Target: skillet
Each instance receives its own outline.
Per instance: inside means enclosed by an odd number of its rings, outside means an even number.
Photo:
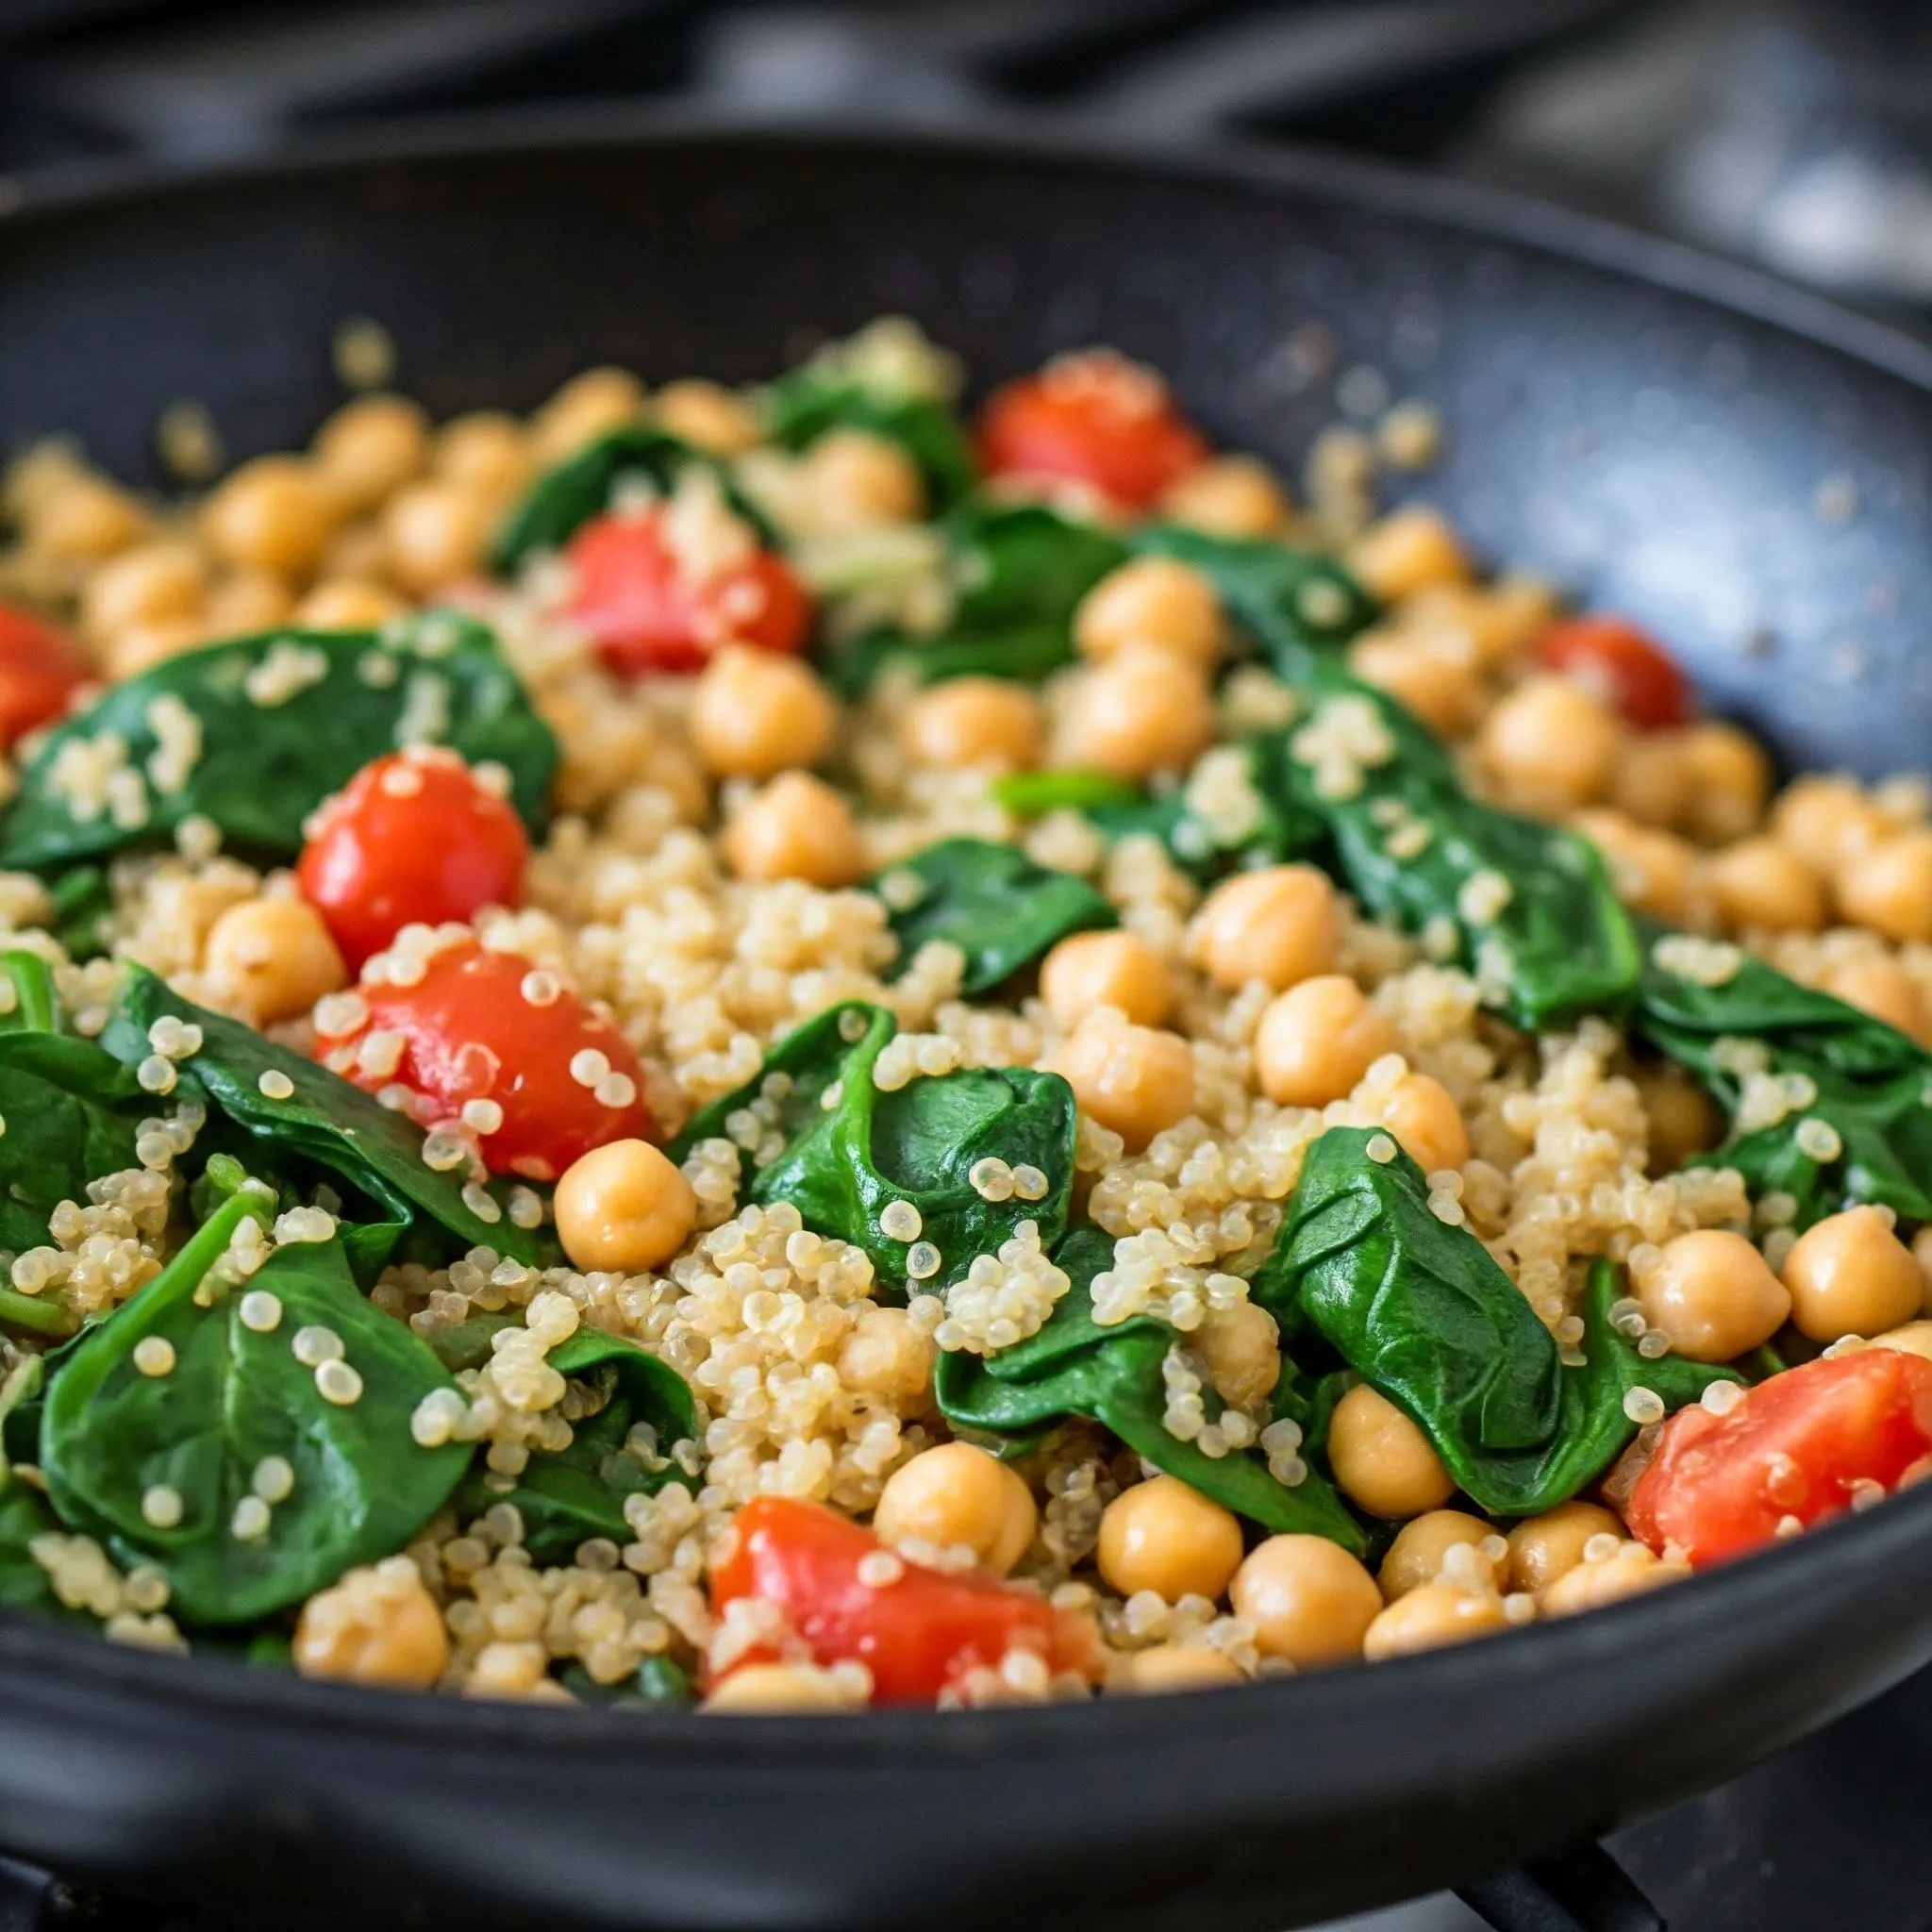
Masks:
[[[766,130],[578,112],[562,122],[437,129],[253,168],[33,190],[0,225],[0,442],[74,429],[110,469],[152,482],[151,425],[171,400],[208,403],[236,457],[302,441],[335,401],[326,345],[343,316],[379,317],[402,345],[402,381],[435,411],[529,404],[589,361],[744,380],[887,308],[909,312],[991,382],[1071,344],[1106,340],[1162,368],[1212,438],[1291,463],[1336,408],[1334,375],[1365,365],[1444,411],[1449,453],[1424,485],[1492,558],[1533,566],[1670,638],[1715,708],[1747,718],[1793,763],[1924,769],[1932,733],[1932,665],[1917,628],[1932,599],[1932,351],[1741,272],[1546,209],[1321,158],[1138,158],[1024,135],[960,140]],[[397,1698],[119,1649],[0,1613],[0,1847],[113,1888],[252,1902],[277,1923],[716,1928],[1024,1926],[1279,1929],[1551,1853],[1733,1774],[1932,1659],[1932,1486],[1667,1592],[1485,1644],[1240,1690],[1031,1710],[731,1721]]]

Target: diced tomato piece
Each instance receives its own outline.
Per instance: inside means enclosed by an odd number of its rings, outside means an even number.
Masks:
[[[1678,726],[1688,722],[1692,711],[1691,691],[1683,672],[1665,650],[1633,624],[1615,616],[1585,616],[1558,622],[1545,634],[1537,651],[1541,662],[1583,683],[1616,708],[1631,725],[1647,730]]]
[[[374,961],[351,999],[325,1002],[318,1013],[318,1051],[325,1065],[373,1092],[398,1086],[414,1095],[408,1109],[421,1124],[459,1123],[491,1170],[554,1181],[580,1156],[613,1140],[649,1137],[652,1128],[638,1056],[614,1023],[521,955],[487,950],[471,935],[431,934],[426,927],[401,935],[396,946]],[[328,1029],[338,1011],[344,1013],[337,1031]]]
[[[1632,1493],[1626,1517],[1633,1531],[1658,1553],[1672,1544],[1697,1567],[1739,1555],[1774,1539],[1787,1522],[1807,1527],[1852,1508],[1856,1495],[1891,1490],[1932,1447],[1932,1361],[1891,1348],[1872,1348],[1809,1363],[1769,1378],[1721,1417],[1696,1405],[1681,1410],[1664,1426],[1656,1454]]]
[[[387,946],[406,924],[468,923],[484,906],[518,907],[529,842],[518,814],[503,794],[453,751],[421,746],[375,759],[315,813],[296,871],[302,892],[318,910],[352,969]]]
[[[712,1570],[711,1593],[716,1607],[748,1596],[774,1605],[821,1666],[856,1659],[872,1671],[874,1703],[928,1704],[974,1668],[997,1668],[1009,1649],[1029,1650],[1055,1671],[1091,1671],[1096,1648],[1091,1619],[1053,1608],[1041,1596],[981,1572],[946,1574],[894,1557],[899,1573],[887,1581],[867,1581],[858,1574],[865,1558],[889,1553],[874,1533],[823,1505],[769,1495],[753,1500],[736,1517],[729,1552]]]
[[[58,626],[32,612],[11,605],[0,604],[0,745],[9,745],[25,733],[56,721],[65,712],[75,691],[92,675],[89,664],[75,642]]]
[[[1179,477],[1198,466],[1208,454],[1207,441],[1175,409],[1159,375],[1109,350],[1097,349],[1058,357],[1035,375],[1014,380],[995,391],[983,408],[978,429],[981,458],[989,475],[1048,483],[1073,483],[1087,487],[1125,509],[1147,509]]]
[[[809,602],[800,580],[783,559],[753,543],[720,565],[695,566],[668,540],[665,509],[656,506],[639,513],[611,513],[595,518],[579,528],[566,550],[575,584],[567,613],[590,635],[612,668],[628,675],[697,670],[724,643],[737,641],[788,654],[803,648],[809,626]]]

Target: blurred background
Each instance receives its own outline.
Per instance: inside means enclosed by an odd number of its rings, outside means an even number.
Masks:
[[[0,0],[0,172],[104,156],[241,154],[399,112],[628,97],[796,114],[868,113],[941,126],[1023,112],[1160,142],[1224,135],[1325,142],[1534,192],[1719,248],[1918,326],[1932,328],[1932,7],[1924,0]]]

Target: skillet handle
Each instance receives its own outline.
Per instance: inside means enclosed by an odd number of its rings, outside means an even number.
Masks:
[[[1457,1889],[1457,1896],[1497,1932],[1668,1932],[1664,1917],[1603,1846],[1593,1842],[1553,1858],[1532,1862]]]

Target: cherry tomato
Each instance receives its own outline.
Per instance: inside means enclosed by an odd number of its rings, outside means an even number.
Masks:
[[[315,814],[296,872],[303,893],[316,908],[352,969],[386,947],[406,924],[467,923],[483,906],[519,906],[529,841],[514,808],[453,752],[423,746],[374,759]]]
[[[408,1111],[422,1124],[461,1123],[491,1171],[552,1182],[584,1153],[616,1139],[647,1138],[652,1129],[637,1055],[613,1023],[522,956],[485,949],[473,936],[433,936],[424,927],[422,948],[407,934],[381,961],[381,976],[365,974],[347,1011],[354,1022],[327,1031],[320,1022],[334,1016],[326,1002],[318,1022],[318,1051],[325,1065],[373,1092],[398,1086],[413,1094]]]
[[[1615,616],[1585,616],[1559,622],[1545,634],[1537,651],[1541,662],[1585,684],[1616,708],[1635,727],[1645,730],[1680,726],[1691,716],[1691,692],[1683,673],[1667,652],[1634,625]]]
[[[19,607],[0,603],[0,744],[8,745],[27,732],[56,721],[64,713],[75,690],[91,676],[90,667],[77,646],[60,627]]]
[[[1890,1348],[1872,1348],[1803,1365],[1760,1383],[1722,1417],[1695,1405],[1679,1411],[1664,1427],[1654,1457],[1634,1489],[1626,1515],[1632,1530],[1659,1553],[1672,1544],[1699,1567],[1738,1555],[1774,1540],[1787,1520],[1807,1527],[1851,1508],[1856,1490],[1872,1484],[1889,1491],[1932,1446],[1932,1361]]]
[[[737,1516],[730,1554],[712,1568],[711,1590],[715,1607],[753,1595],[775,1606],[822,1666],[855,1658],[872,1671],[874,1703],[928,1703],[974,1667],[996,1668],[1009,1648],[1029,1649],[1055,1670],[1089,1670],[1095,1652],[1091,1621],[1053,1607],[1039,1594],[1001,1581],[987,1573],[942,1573],[897,1558],[901,1574],[887,1583],[861,1580],[859,1565],[886,1548],[872,1532],[822,1505],[769,1495],[753,1500]]]
[[[1174,410],[1165,384],[1157,374],[1108,349],[1058,357],[1035,375],[1008,383],[988,398],[978,428],[982,462],[991,475],[1085,485],[1124,508],[1146,509],[1180,476],[1197,466],[1208,453],[1204,438]]]
[[[705,575],[695,575],[666,538],[662,508],[637,513],[610,513],[581,525],[566,549],[575,587],[567,613],[590,634],[611,667],[628,675],[698,670],[720,644],[736,641],[788,654],[802,649],[809,627],[809,604],[799,579],[782,559],[762,548]]]

